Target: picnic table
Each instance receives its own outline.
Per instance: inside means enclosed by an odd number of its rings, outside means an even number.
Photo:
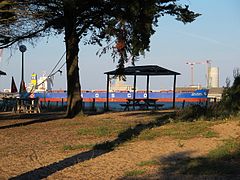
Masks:
[[[15,112],[19,113],[23,112],[24,113],[40,113],[40,111],[39,98],[17,98],[17,103],[16,107]]]
[[[119,104],[123,107],[124,107],[124,111],[128,110],[129,112],[131,106],[134,111],[135,109],[135,107],[139,107],[141,110],[148,109],[151,107],[152,107],[156,110],[163,106],[163,104],[158,104],[157,101],[159,99],[151,98],[152,99],[142,98],[132,99],[128,98],[126,103],[123,104]]]

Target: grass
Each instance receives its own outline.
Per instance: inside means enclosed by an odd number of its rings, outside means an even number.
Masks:
[[[187,157],[181,160],[174,164],[170,162],[165,163],[165,167],[164,171],[167,172],[177,172],[183,174],[204,175],[215,175],[230,176],[239,175],[240,159],[240,140],[239,138],[233,139],[235,138],[231,138],[224,141],[224,143],[215,149],[209,152],[207,156],[205,157],[191,158]]]
[[[63,125],[66,126],[79,126],[83,124],[84,123],[73,121],[67,121],[69,122],[64,122]]]
[[[216,149],[212,151],[210,151],[208,157],[212,158],[213,159],[230,159],[234,156],[232,155],[237,155],[240,159],[240,138],[236,139],[232,138],[230,139],[224,140],[224,144],[219,147]]]
[[[117,119],[113,120],[109,118],[104,118],[100,120],[97,120],[99,121],[93,120],[89,121],[89,124],[86,124],[82,126],[82,127],[78,129],[77,134],[81,136],[87,136],[102,137],[113,136],[118,134],[132,125],[136,124],[133,122],[125,122],[117,121]]]
[[[209,131],[203,132],[202,135],[203,137],[208,138],[218,137],[220,135],[218,133],[210,130]]]
[[[126,177],[133,176],[143,175],[146,171],[147,170],[131,170],[133,171],[129,171],[125,172],[124,176]]]
[[[143,131],[138,138],[138,139],[143,140],[152,140],[157,137],[167,136],[176,139],[184,140],[193,138],[198,136],[202,136],[208,138],[216,137],[219,135],[218,134],[210,129],[210,127],[220,122],[197,121],[195,122],[183,122],[171,123],[166,125],[162,127],[155,128],[149,129]]]
[[[64,151],[77,150],[86,149],[90,149],[95,146],[94,145],[94,144],[82,144],[78,145],[64,145],[63,148]]]
[[[57,163],[61,159],[68,159],[70,154],[74,155],[88,150],[92,148],[96,144],[110,141],[109,145],[114,143],[119,146],[125,143],[126,147],[124,147],[125,153],[133,149],[126,143],[131,140],[132,136],[139,140],[137,137],[147,140],[151,140],[158,137],[167,136],[176,139],[175,143],[180,147],[184,146],[185,151],[185,140],[194,137],[205,137],[210,138],[217,135],[209,128],[219,122],[210,122],[206,121],[169,123],[161,126],[153,122],[153,126],[143,126],[151,121],[155,122],[156,117],[152,115],[146,115],[145,112],[136,114],[134,111],[127,114],[122,113],[114,114],[98,115],[72,119],[65,119],[58,121],[54,121],[30,125],[17,128],[11,128],[1,131],[2,140],[0,157],[3,159],[9,159],[12,161],[2,161],[0,166],[6,167],[9,172],[13,169],[19,169],[19,174],[25,171],[32,171],[40,166],[34,165],[26,169],[26,163],[32,163],[28,157],[22,156],[23,146],[25,154],[33,154],[32,149],[36,150],[36,152],[43,160],[47,164]],[[225,140],[223,145],[212,151],[205,157],[197,158],[175,159],[170,163],[168,168],[173,168],[175,162],[180,164],[176,169],[182,168],[182,173],[203,174],[209,174],[213,173],[226,174],[239,174],[240,160],[240,155],[238,143],[238,139]],[[157,161],[153,160],[138,162],[131,162],[137,168],[133,169],[129,166],[124,166],[126,170],[119,173],[129,176],[139,176],[153,169],[157,171],[160,164],[160,158]],[[102,158],[96,158],[94,162],[85,163],[90,166],[95,162],[95,166]],[[111,158],[111,160],[105,160],[113,167],[115,163],[111,164],[112,156],[107,156],[110,154],[105,154],[106,158]],[[124,141],[113,141],[119,137],[123,137]],[[138,157],[145,155],[136,151]],[[173,152],[171,146],[168,152]],[[47,153],[50,147],[52,153]],[[113,153],[122,153],[122,151],[116,151]],[[175,155],[179,152],[174,149]],[[122,136],[119,132],[125,132]],[[164,147],[164,141],[160,145]],[[14,170],[11,174],[17,174]],[[160,168],[164,167],[162,163]],[[129,127],[133,128],[128,131]],[[98,167],[100,171],[102,167]],[[78,173],[73,171],[74,174]],[[133,132],[139,132],[140,134]],[[165,156],[170,153],[166,153]],[[199,151],[202,152],[201,148]]]
[[[159,165],[159,162],[155,160],[151,160],[147,161],[143,161],[136,164],[139,166],[148,166]]]
[[[160,132],[153,129],[146,129],[148,130],[144,130],[140,135],[138,138],[138,139],[143,140],[151,140],[155,139],[155,138],[160,136]]]
[[[105,126],[92,127],[80,128],[77,133],[79,134],[77,135],[84,136],[89,136],[100,137],[104,137],[116,135],[125,129],[125,126],[121,127],[122,126],[113,126],[103,125]]]

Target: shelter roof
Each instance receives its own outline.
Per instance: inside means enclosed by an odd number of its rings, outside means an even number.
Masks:
[[[123,74],[126,75],[148,75],[152,76],[161,75],[180,75],[180,73],[164,68],[156,65],[147,65],[143,66],[130,66],[123,69]],[[113,75],[117,75],[117,69],[112,71],[106,72],[103,74]]]
[[[6,75],[6,73],[0,70],[0,75]]]

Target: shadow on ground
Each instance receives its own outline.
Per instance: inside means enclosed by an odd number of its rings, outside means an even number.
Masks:
[[[63,119],[65,115],[65,113],[63,112],[49,112],[49,113],[31,114],[21,114],[9,113],[5,113],[1,114],[0,119],[0,121],[19,120],[19,122],[17,123],[1,126],[0,125],[0,129],[4,129],[17,127],[29,125],[33,124],[46,122],[56,120]]]
[[[134,111],[121,115],[124,116],[128,117],[131,116],[144,116],[148,115],[149,116],[153,116],[166,114],[173,113],[171,114],[175,113],[175,110],[165,110],[165,111],[163,110],[159,111],[153,110],[149,110],[145,111],[135,111],[134,113]]]
[[[240,156],[239,152],[237,153],[233,153],[229,155],[225,155],[219,158],[201,157],[191,158],[191,151],[184,151],[186,152],[175,153],[171,154],[166,157],[161,157],[156,165],[159,166],[159,171],[155,174],[151,174],[137,178],[135,177],[124,177],[121,179],[154,179],[175,180],[182,179],[193,180],[197,179],[198,180],[231,180],[240,179]]]
[[[161,114],[163,115],[159,118],[153,121],[146,124],[139,124],[134,127],[130,128],[119,134],[117,138],[112,141],[107,141],[103,143],[95,145],[92,150],[81,153],[64,159],[58,162],[53,163],[25,173],[12,178],[10,179],[15,180],[23,179],[34,180],[39,180],[45,178],[46,178],[51,175],[66,168],[70,167],[81,162],[83,162],[90,159],[95,158],[114,150],[116,147],[130,140],[139,135],[142,131],[146,129],[150,129],[157,126],[161,126],[170,122],[169,121],[168,119],[172,116],[171,112],[166,114]]]

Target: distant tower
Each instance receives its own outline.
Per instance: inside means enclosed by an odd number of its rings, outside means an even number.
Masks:
[[[219,86],[219,68],[217,67],[209,67],[208,70],[208,88],[218,88]]]

